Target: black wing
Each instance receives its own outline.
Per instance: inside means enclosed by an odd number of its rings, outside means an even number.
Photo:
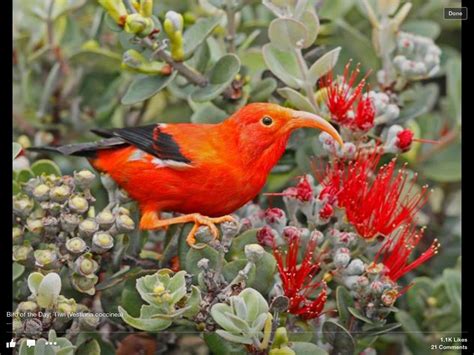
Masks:
[[[191,163],[191,160],[182,154],[179,146],[172,135],[164,132],[160,129],[160,125],[153,124],[145,126],[137,127],[123,128],[107,130],[97,129],[91,130],[98,135],[106,138],[117,137],[122,139],[126,142],[133,145],[142,150],[163,160],[170,160],[183,163]]]

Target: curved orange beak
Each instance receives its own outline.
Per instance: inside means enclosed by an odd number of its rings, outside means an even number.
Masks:
[[[299,128],[312,128],[319,129],[326,132],[330,135],[341,145],[344,143],[341,137],[335,128],[327,121],[323,118],[315,114],[303,111],[290,110],[292,118],[286,123],[287,129],[291,130]]]

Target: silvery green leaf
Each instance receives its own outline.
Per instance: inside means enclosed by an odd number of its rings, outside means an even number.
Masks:
[[[191,287],[191,295],[187,298],[186,302],[186,306],[187,310],[186,311],[183,315],[187,317],[192,317],[196,315],[199,312],[201,299],[201,292],[199,288],[193,285]]]
[[[61,279],[57,273],[52,272],[46,275],[43,279],[39,285],[38,289],[37,298],[37,302],[39,306],[45,308],[49,308],[53,307],[61,291]]]
[[[186,272],[183,270],[181,270],[172,277],[166,287],[170,291],[174,294],[176,291],[180,291],[179,292],[176,297],[178,297],[181,293],[181,297],[175,300],[173,298],[173,303],[175,303],[181,299],[186,293],[186,285],[185,278]]]
[[[219,24],[222,18],[221,16],[212,16],[204,19],[200,19],[194,24],[186,30],[183,36],[184,50],[185,54],[185,58],[189,58],[199,46],[199,45],[205,41],[205,40]]]
[[[240,70],[240,60],[235,54],[226,54],[217,61],[212,68],[208,76],[209,82],[205,87],[196,89],[191,95],[192,100],[199,102],[211,100],[220,95],[231,83]]]
[[[307,342],[292,342],[291,344],[291,348],[296,354],[297,355],[305,355],[309,354],[314,355],[328,355],[328,352],[320,347],[314,344]]]
[[[236,327],[239,329],[240,329],[240,333],[247,333],[250,331],[250,327],[248,323],[243,319],[236,315],[229,312],[224,313],[224,314],[234,325]]]
[[[259,292],[254,289],[250,288],[245,288],[239,295],[244,301],[247,307],[247,315],[246,319],[250,324],[254,322],[259,315],[263,313],[267,313],[269,308],[267,302],[263,296]]]
[[[323,325],[323,331],[324,339],[333,346],[333,352],[342,355],[350,355],[354,354],[355,347],[355,343],[353,338],[347,329],[346,330],[343,326],[332,320],[327,320]]]
[[[169,320],[159,319],[152,319],[136,318],[129,315],[127,311],[120,306],[118,306],[118,310],[121,315],[122,319],[128,324],[134,328],[146,331],[153,332],[159,331],[165,329],[173,323]]]
[[[32,272],[28,277],[28,281],[27,281],[29,289],[32,294],[36,296],[38,292],[39,286],[44,277],[45,276],[38,272]]]
[[[317,80],[329,72],[334,67],[337,62],[341,48],[342,47],[338,47],[330,51],[325,54],[314,63],[311,66],[309,70],[309,79],[312,85],[316,84]]]
[[[436,22],[431,20],[418,19],[414,20],[411,20],[404,22],[401,28],[402,31],[413,33],[421,36],[428,37],[434,40],[438,37],[441,31],[441,26]]]
[[[263,313],[259,315],[251,325],[252,329],[255,331],[261,331],[263,328],[268,317],[269,317],[269,313],[265,314],[266,313]]]
[[[157,304],[155,296],[153,293],[153,289],[155,285],[158,281],[159,281],[157,273],[152,275],[147,275],[136,280],[136,288],[143,300],[150,304],[156,305]]]
[[[286,98],[290,105],[300,110],[306,111],[309,112],[315,112],[314,108],[313,107],[307,98],[297,91],[293,89],[288,87],[284,87],[277,90],[278,93],[285,98]]]
[[[247,307],[243,299],[238,296],[232,296],[230,299],[231,306],[234,314],[243,319],[247,319]]]
[[[304,44],[304,48],[311,46],[315,41],[319,33],[320,25],[319,19],[317,15],[313,9],[306,9],[299,20],[303,23],[307,30],[307,39]]]
[[[172,81],[176,75],[177,71],[173,71],[170,75],[154,75],[144,76],[140,75],[131,83],[121,101],[123,105],[131,105],[136,103],[141,102],[153,96],[168,85]]]
[[[268,31],[268,35],[272,44],[277,48],[284,51],[286,50],[291,51],[297,48],[306,48],[309,41],[306,27],[299,21],[289,18],[277,18],[271,22]]]
[[[287,51],[282,51],[270,44],[265,44],[262,49],[264,60],[269,69],[282,81],[289,86],[297,89],[303,86],[303,81],[295,53]]]
[[[244,344],[248,344],[249,345],[253,343],[253,341],[251,338],[243,337],[245,336],[234,335],[224,330],[217,329],[216,332],[218,335],[227,340],[232,342]]]
[[[215,322],[224,329],[225,329],[232,332],[239,333],[240,333],[240,329],[234,325],[234,323],[229,320],[226,315],[226,313],[231,313],[232,311],[229,305],[221,303],[219,303],[212,306],[211,311],[211,315]]]
[[[277,87],[277,81],[272,78],[266,78],[259,81],[253,86],[249,96],[249,101],[254,102],[259,102],[266,101],[271,95]]]

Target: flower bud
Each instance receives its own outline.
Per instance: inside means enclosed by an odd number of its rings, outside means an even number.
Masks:
[[[334,263],[338,268],[342,268],[346,267],[349,262],[351,258],[351,257],[349,249],[345,248],[340,248],[335,252],[334,259]]]
[[[103,210],[97,215],[95,219],[96,221],[99,225],[101,229],[106,230],[107,230],[114,224],[115,220],[115,216],[108,210]]]
[[[380,295],[382,292],[384,288],[384,284],[380,281],[376,280],[370,284],[370,288],[371,292],[375,294],[376,295]]]
[[[274,229],[278,232],[281,232],[286,225],[287,223],[287,219],[286,215],[284,211],[278,208],[269,208],[265,210],[265,212],[264,217],[267,224],[268,224]]]
[[[140,3],[140,11],[139,9],[140,14],[146,17],[150,17],[152,16],[153,6],[153,0],[141,0]]]
[[[44,227],[42,219],[38,219],[28,218],[26,222],[27,229],[31,232],[38,235],[42,233],[44,229]]]
[[[26,196],[24,195],[15,195],[13,198],[13,210],[15,214],[23,218],[29,216],[29,215],[32,211],[34,207],[34,202]]]
[[[249,261],[255,263],[261,259],[264,255],[265,251],[261,245],[257,244],[249,244],[244,247],[244,249],[245,255],[248,260]]]
[[[277,233],[273,229],[268,226],[264,226],[259,230],[257,231],[256,238],[258,242],[261,246],[273,247]]]
[[[180,31],[180,33],[183,29],[183,23],[184,23],[182,15],[174,11],[168,11],[165,16],[164,27],[165,30],[168,35],[175,32]]]
[[[35,338],[41,335],[43,331],[43,325],[40,319],[38,318],[29,318],[24,321],[23,327],[24,331],[24,335],[28,337]]]
[[[321,245],[324,240],[324,234],[318,230],[313,230],[311,233],[310,238],[316,240],[317,245]]]
[[[74,212],[82,214],[88,211],[89,206],[88,202],[84,197],[77,195],[69,199],[68,205],[70,209]]]
[[[51,236],[55,236],[59,233],[60,229],[59,222],[57,218],[52,216],[48,216],[42,219],[44,220],[42,221],[46,235]]]
[[[392,290],[388,290],[384,291],[381,297],[381,300],[384,305],[388,307],[392,307],[399,295],[398,291],[394,289],[390,289]]]
[[[124,204],[127,203],[131,201],[131,199],[128,194],[125,190],[120,188],[117,193],[118,200],[120,204]]]
[[[87,218],[79,224],[79,232],[80,236],[85,238],[90,237],[99,230],[99,225],[95,220],[91,218]]]
[[[32,301],[25,301],[19,303],[17,308],[16,311],[20,313],[36,313],[39,309],[39,307],[37,303]]]
[[[67,232],[73,233],[76,229],[81,221],[81,219],[78,215],[74,214],[64,213],[65,214],[61,214],[60,220],[61,226],[62,229]]]
[[[80,274],[74,273],[71,279],[71,282],[74,288],[80,292],[85,293],[89,295],[94,295],[95,293],[95,285],[98,281],[98,277],[97,276],[92,274],[88,276],[83,276]]]
[[[142,37],[146,37],[148,35],[152,32],[154,28],[154,24],[152,18],[145,17],[138,13],[134,13],[127,16],[125,22],[125,26],[124,28],[126,32],[137,35]]]
[[[75,266],[76,272],[77,272],[83,276],[88,276],[93,274],[98,270],[99,266],[97,262],[93,259],[91,254],[87,254],[81,255],[81,256],[77,258],[75,262]]]
[[[126,208],[121,206],[122,207],[119,207],[118,211],[118,215],[125,215],[130,216],[131,214],[130,210]]]
[[[96,316],[92,313],[88,312],[82,317],[80,317],[79,324],[81,329],[84,330],[88,330],[90,331],[96,329],[100,323],[100,318]]]
[[[23,191],[29,196],[32,197],[33,195],[33,191],[35,188],[37,186],[42,183],[42,181],[39,177],[35,177],[28,180],[23,187]]]
[[[38,250],[34,251],[35,265],[41,268],[47,268],[57,260],[57,256],[56,252],[49,249],[46,249],[42,250]]]
[[[170,40],[171,54],[172,58],[176,61],[183,61],[184,57],[183,34],[182,32],[183,28],[183,19],[182,15],[176,12],[172,11],[168,11],[166,14],[164,24],[164,29]]]
[[[365,270],[363,261],[359,259],[353,259],[346,268],[345,273],[348,275],[359,275],[363,273],[364,271]]]
[[[69,196],[71,192],[71,188],[69,186],[65,185],[60,185],[51,188],[49,194],[51,200],[56,202],[61,203],[65,202]]]
[[[82,189],[86,189],[90,188],[96,177],[95,174],[88,170],[85,170],[85,169],[78,172],[74,172],[74,183]]]
[[[67,241],[65,245],[67,250],[71,253],[74,254],[80,254],[84,252],[87,248],[87,245],[83,239],[78,237],[75,237],[68,240]]]
[[[295,238],[300,238],[302,233],[300,229],[296,227],[292,226],[288,226],[283,229],[283,236],[288,242],[291,241]]]
[[[57,310],[59,313],[63,313],[67,315],[71,314],[76,312],[77,308],[77,304],[73,297],[69,299],[68,299],[63,296],[59,295],[57,305]]]
[[[381,273],[385,268],[385,267],[382,262],[377,264],[373,263],[371,263],[366,266],[366,272],[369,274],[375,275]]]
[[[13,243],[20,243],[22,239],[24,234],[21,228],[17,227],[13,227],[12,230],[12,237]]]
[[[33,250],[33,248],[29,245],[14,245],[12,251],[12,257],[13,261],[21,262],[27,260],[30,254]]]
[[[123,2],[123,0],[99,0],[99,4],[106,10],[109,15],[118,25],[123,26],[124,24],[125,18],[127,15],[127,11]]]
[[[167,73],[168,67],[167,69],[168,64],[155,61],[150,61],[145,58],[141,53],[133,49],[129,49],[123,54],[121,67],[126,70],[137,73],[141,73],[151,75],[161,74],[164,75]]]
[[[126,214],[122,214],[118,216],[117,216],[115,224],[120,234],[121,233],[126,233],[134,230],[135,228],[135,224],[133,220],[127,215]]]
[[[46,184],[39,184],[33,189],[32,194],[34,199],[39,202],[43,201],[47,201],[49,199],[49,195],[50,189]]]
[[[99,232],[94,234],[92,241],[93,245],[93,251],[97,252],[98,253],[103,253],[109,250],[113,247],[114,243],[114,240],[110,234],[105,232]]]
[[[199,269],[206,270],[209,268],[209,263],[210,263],[209,259],[205,258],[201,258],[197,263],[197,266]],[[156,293],[155,290],[154,293]],[[163,289],[164,291],[164,288]]]

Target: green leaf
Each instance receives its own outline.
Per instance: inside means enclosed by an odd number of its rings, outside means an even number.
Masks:
[[[238,296],[243,299],[247,307],[247,321],[252,324],[258,316],[263,313],[267,313],[269,308],[267,302],[263,296],[259,292],[254,289],[250,288],[245,288]]]
[[[121,101],[123,105],[131,105],[136,103],[141,102],[153,96],[168,85],[175,77],[177,72],[173,71],[172,75],[164,76],[159,75],[149,76],[139,76],[131,83]]]
[[[374,322],[361,313],[360,311],[353,307],[348,307],[347,310],[356,318],[364,322],[369,324],[373,324]]]
[[[303,84],[303,79],[298,65],[298,61],[295,53],[287,51],[282,51],[271,44],[265,44],[262,49],[264,60],[269,69],[281,80],[287,85],[296,89],[301,88]]]
[[[226,263],[226,264],[223,268],[223,275],[226,281],[230,282],[231,281],[236,277],[239,272],[240,271],[244,268],[247,263],[247,259],[238,259],[240,260],[236,260]],[[246,281],[248,286],[249,285],[255,280],[256,270],[255,266],[253,266],[248,274],[248,277]]]
[[[434,40],[438,37],[441,31],[441,26],[436,22],[431,20],[418,19],[414,20],[410,20],[405,22],[401,27],[402,31],[413,33],[421,36],[428,37]]]
[[[219,254],[216,250],[206,244],[203,249],[196,249],[190,248],[186,256],[185,265],[185,270],[196,277],[199,271],[197,264],[203,257],[209,260],[209,267],[213,268],[217,265],[219,258]]]
[[[243,355],[247,354],[247,353],[242,346],[236,345],[225,340],[214,332],[208,332],[204,334],[204,339],[210,350],[214,354],[220,354],[239,355]]]
[[[443,272],[444,285],[451,304],[455,306],[457,312],[461,312],[461,274],[459,270],[451,269],[445,269]]]
[[[261,102],[265,101],[270,97],[277,87],[277,81],[272,78],[266,78],[259,81],[252,87],[249,98],[249,102]]]
[[[95,339],[91,339],[81,344],[77,350],[76,354],[79,355],[100,355],[101,353],[101,349],[99,344],[97,340]]]
[[[52,272],[48,274],[43,278],[38,287],[37,298],[36,300],[39,306],[45,308],[51,308],[55,303],[60,293],[61,289],[61,279],[57,273]]]
[[[18,183],[25,183],[35,176],[32,170],[28,168],[24,168],[26,169],[22,169],[17,172],[17,177],[16,179]]]
[[[428,178],[438,182],[456,182],[461,180],[461,144],[460,141],[453,143],[445,149],[438,152],[428,160],[423,163],[420,167],[420,172]]]
[[[238,236],[232,239],[232,243],[228,253],[227,252],[226,257],[230,260],[236,260],[241,258],[245,258],[244,254],[244,249],[245,245],[257,243],[256,236],[258,229],[252,229],[242,233]]]
[[[240,70],[240,60],[235,54],[228,54],[221,57],[213,66],[209,74],[209,84],[203,88],[197,88],[191,95],[192,100],[199,102],[212,100],[221,94],[231,83]]]
[[[61,172],[59,167],[57,164],[50,160],[44,159],[42,159],[35,162],[31,165],[31,169],[35,176],[48,175],[52,175],[61,176]]]
[[[397,119],[397,123],[406,121],[417,117],[428,112],[432,109],[438,98],[439,90],[438,86],[433,83],[422,86],[418,86],[416,89],[416,96],[414,100],[400,111],[400,115]]]
[[[297,355],[309,355],[307,354],[316,355],[328,355],[328,352],[314,344],[307,342],[292,342],[290,347],[296,354]]]
[[[338,286],[336,290],[336,301],[339,318],[339,320],[342,324],[347,326],[350,320],[350,313],[348,308],[353,306],[354,303],[353,298],[348,290],[343,286]]]
[[[12,267],[12,281],[14,281],[21,277],[25,270],[25,266],[22,265],[16,262],[13,262]]]
[[[424,344],[424,339],[421,330],[415,321],[408,312],[401,310],[395,314],[395,317],[398,322],[401,323],[403,329],[407,332],[406,334],[409,338],[418,343]]]
[[[15,159],[20,153],[22,149],[22,147],[19,143],[13,142],[13,150],[12,148],[13,158],[11,159]]]
[[[21,186],[17,181],[13,180],[12,183],[12,191],[13,195],[15,195],[21,192],[22,191]]]
[[[269,38],[273,45],[280,50],[285,51],[291,51],[298,48],[305,48],[310,45],[306,27],[299,21],[289,18],[277,18],[271,22],[268,31]]]
[[[353,338],[348,330],[341,325],[332,320],[327,320],[323,325],[323,335],[325,340],[333,346],[332,353],[340,355],[353,355],[355,348],[355,343]]]
[[[236,333],[240,333],[240,328],[235,325],[227,316],[228,313],[233,312],[230,306],[226,304],[222,303],[218,303],[213,305],[210,312],[212,317],[217,324],[224,329]]]
[[[252,338],[238,335],[235,335],[223,330],[217,328],[216,333],[217,334],[226,340],[236,343],[251,345],[253,342]]]
[[[368,329],[363,333],[359,336],[368,337],[372,337],[384,334],[389,332],[400,327],[402,325],[399,323],[391,323],[380,326],[372,327]]]
[[[211,102],[205,102],[207,103],[200,104],[196,111],[193,114],[190,119],[192,123],[218,123],[223,121],[228,115],[227,113],[216,106]]]
[[[461,98],[462,94],[461,83],[461,61],[459,57],[453,57],[448,60],[446,64],[447,90],[448,97],[450,104],[449,108],[452,112],[452,115],[456,122],[461,123]]]
[[[338,47],[326,53],[314,63],[312,65],[309,70],[309,80],[313,86],[316,84],[317,80],[329,72],[336,64],[342,47]]]
[[[314,112],[314,108],[306,97],[297,91],[289,87],[285,87],[277,90],[278,93],[285,98],[286,98],[290,105],[295,108],[301,110],[309,112]]]
[[[71,64],[79,67],[83,67],[90,68],[96,70],[108,72],[116,72],[120,71],[122,59],[121,55],[104,48],[100,48],[99,45],[91,42],[89,42],[79,51],[72,55],[70,59]],[[88,44],[91,43],[92,45]]]
[[[307,39],[304,44],[306,48],[312,45],[315,41],[319,33],[320,25],[319,19],[317,15],[313,9],[309,8],[309,9],[305,10],[299,20],[303,23],[306,28]]]
[[[36,295],[38,292],[40,283],[44,278],[44,277],[41,273],[37,272],[32,272],[28,277],[27,283],[30,291],[33,295]]]
[[[172,323],[172,321],[158,318],[153,319],[139,318],[132,317],[125,309],[120,306],[118,306],[119,313],[121,313],[121,317],[126,323],[135,328],[138,329],[151,332],[156,332],[168,328]]]
[[[221,16],[213,16],[208,18],[200,19],[184,32],[183,38],[185,58],[189,58],[199,46],[199,45],[205,41],[205,40],[219,24],[222,18]]]

